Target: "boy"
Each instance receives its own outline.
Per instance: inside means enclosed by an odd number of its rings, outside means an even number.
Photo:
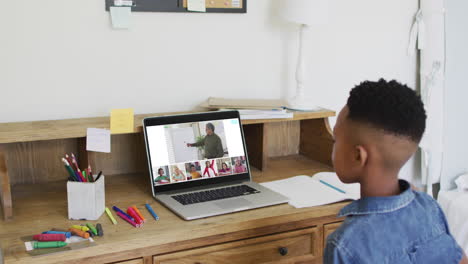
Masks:
[[[324,254],[324,263],[457,263],[468,263],[463,252],[449,232],[445,217],[435,200],[425,194],[411,190],[409,183],[398,179],[398,174],[401,168],[416,151],[424,131],[426,116],[422,102],[416,93],[405,85],[402,85],[395,81],[388,82],[382,79],[377,82],[366,81],[352,89],[346,105],[340,112],[333,132],[335,140],[332,157],[335,170],[342,182],[349,183],[359,182],[361,186],[361,198],[344,207],[338,216],[346,216],[344,223],[328,237]]]

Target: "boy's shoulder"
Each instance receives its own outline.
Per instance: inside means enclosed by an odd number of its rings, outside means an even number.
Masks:
[[[418,247],[433,248],[438,239],[447,245],[442,247],[458,248],[458,246],[449,233],[445,216],[435,200],[427,194],[409,189],[397,197],[376,197],[360,199],[351,203],[341,210],[340,215],[347,217],[341,226],[327,238],[327,249],[328,255],[338,251],[348,258],[361,262],[361,257],[380,259],[393,260],[389,263],[398,263],[400,257]],[[430,250],[438,250],[434,248]]]
[[[370,207],[362,206],[368,201],[359,200],[353,202],[341,210],[339,216],[346,216],[345,220],[341,226],[333,233],[327,239],[338,245],[345,246],[349,243],[355,243],[356,236],[363,238],[367,234],[371,235],[371,232],[363,232],[366,230],[377,228],[377,233],[388,232],[387,227],[395,226],[414,225],[416,220],[420,229],[424,226],[430,227],[432,224],[432,229],[437,229],[438,233],[447,231],[445,217],[439,205],[432,197],[425,193],[412,190],[408,190],[409,195],[397,202],[393,201],[389,202],[384,199],[382,199],[377,207],[368,206]],[[375,197],[376,200],[382,197]]]

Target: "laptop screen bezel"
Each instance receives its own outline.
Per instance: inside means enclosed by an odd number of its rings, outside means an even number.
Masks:
[[[211,112],[197,113],[166,116],[149,117],[143,119],[143,127],[149,170],[151,186],[152,186],[153,196],[166,192],[203,186],[207,186],[215,184],[222,184],[240,181],[250,181],[251,179],[250,169],[244,135],[240,118],[238,111],[215,111]],[[147,127],[162,125],[167,125],[185,123],[193,123],[207,121],[211,121],[229,119],[234,119],[238,119],[246,161],[247,172],[243,173],[199,180],[189,181],[172,184],[167,184],[155,185],[153,179],[154,179],[151,158],[148,141],[147,132]]]

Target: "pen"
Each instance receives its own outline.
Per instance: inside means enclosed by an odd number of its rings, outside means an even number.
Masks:
[[[149,204],[145,204],[145,205],[147,209],[155,219],[156,221],[160,219],[159,218],[158,215],[157,215]]]
[[[116,210],[116,213],[120,213],[124,215],[131,220],[134,221],[134,218],[129,215],[117,207],[115,206],[112,207],[115,212]]]
[[[131,224],[132,226],[136,227],[140,227],[140,225],[139,225],[132,220],[130,219],[125,215],[117,211],[117,215],[123,219],[124,220]]]
[[[322,180],[319,180],[321,183],[337,191],[342,193],[346,193],[346,192],[326,182]]]
[[[97,176],[95,180],[94,179],[95,182],[99,179],[102,174],[102,171],[100,171]]]

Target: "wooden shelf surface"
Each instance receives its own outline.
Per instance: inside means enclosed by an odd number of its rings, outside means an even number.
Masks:
[[[104,117],[82,118],[73,119],[57,120],[6,123],[0,123],[0,144],[8,143],[25,142],[59,139],[76,138],[86,137],[86,132],[87,128],[110,128],[110,116]],[[336,115],[334,111],[324,109],[319,111],[309,112],[294,112],[294,117],[287,119],[273,119],[251,120],[242,120],[243,125],[275,122],[323,118]],[[189,112],[173,112],[171,113],[143,114],[135,115],[134,124],[135,124],[134,133],[138,133],[142,131],[142,120],[147,117],[168,115],[188,113]]]
[[[335,215],[347,202],[339,203],[316,207],[297,209],[287,204],[273,206],[191,221],[184,221],[152,198],[150,187],[146,184],[148,175],[134,174],[130,175],[106,176],[106,207],[115,205],[121,208],[136,205],[148,221],[142,228],[135,229],[119,218],[117,225],[112,225],[105,213],[98,221],[87,221],[94,224],[99,223],[103,225],[105,236],[95,238],[96,246],[86,249],[75,250],[41,257],[30,257],[26,252],[20,237],[36,234],[54,228],[66,228],[73,224],[82,224],[86,221],[72,221],[67,219],[66,181],[35,185],[27,184],[14,186],[13,191],[15,216],[13,222],[1,222],[0,243],[7,264],[29,263],[83,263],[110,262],[141,257],[142,255],[166,253],[225,242],[228,238],[231,241],[245,239],[254,233],[258,235],[281,232],[318,225],[335,220]],[[279,158],[275,158],[270,161],[270,166],[266,171],[251,170],[255,181],[262,182],[303,174],[311,175],[319,171],[331,171],[330,167],[298,155]],[[160,217],[159,221],[154,221],[144,207],[144,203],[150,203]]]

